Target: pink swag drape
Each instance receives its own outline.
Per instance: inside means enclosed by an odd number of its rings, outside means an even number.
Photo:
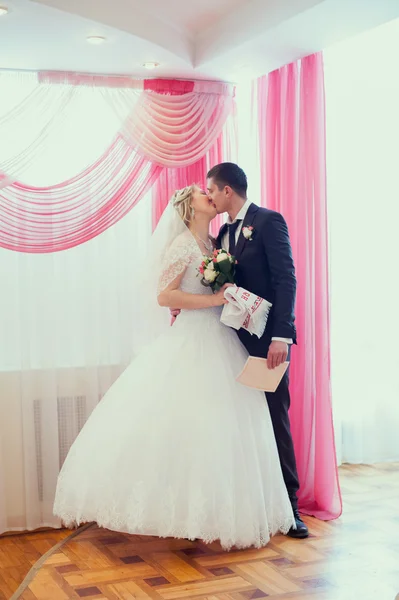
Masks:
[[[233,148],[236,143],[236,130],[234,126],[235,108],[233,103],[229,108],[233,123],[230,129],[226,126],[220,132],[216,140],[212,140],[212,145],[208,145],[206,153],[197,161],[190,165],[169,167],[163,170],[153,187],[153,228],[155,228],[174,191],[195,183],[201,187],[205,185],[207,171],[213,166],[221,162],[231,160],[234,152]],[[193,82],[170,81],[166,87],[164,80],[148,80],[144,89],[150,89],[160,94],[184,95],[191,92],[193,88]],[[212,223],[212,234],[217,235],[224,219],[220,214]],[[208,93],[217,88],[220,84],[205,82],[201,84],[197,82],[197,88],[201,85]],[[206,126],[209,134],[209,127],[213,127],[209,121]],[[225,86],[225,93],[229,93],[229,86]]]
[[[211,167],[221,162],[231,160],[231,153],[224,149],[225,132],[221,132],[216,142],[203,158],[192,165],[186,167],[165,169],[164,168],[153,187],[153,228],[155,228],[174,191],[185,187],[192,184],[196,184],[202,187],[205,185],[206,175]],[[211,228],[212,235],[216,236],[223,222],[223,216],[219,215],[212,221]]]
[[[299,505],[302,512],[326,520],[336,518],[341,514],[342,506],[337,469],[331,406],[328,265],[326,193],[325,108],[323,62],[321,54],[315,54],[295,63],[290,64],[259,79],[256,84],[258,107],[262,197],[264,205],[283,214],[288,223],[296,267],[298,284],[296,310],[298,346],[293,349],[290,370],[290,385],[292,402],[290,414],[300,482]]]
[[[20,105],[0,120],[0,130],[22,122],[29,109],[30,123],[39,122],[36,133],[21,151],[0,164],[0,246],[19,252],[41,253],[61,251],[83,243],[100,234],[124,216],[165,172],[161,185],[157,186],[158,215],[164,209],[166,189],[169,196],[171,184],[181,187],[189,182],[203,182],[207,162],[212,157],[216,160],[223,160],[221,148],[226,122],[234,112],[234,88],[225,84],[160,80],[147,81],[66,73],[40,73],[38,77],[39,85]],[[20,180],[17,175],[45,143],[49,132],[63,115],[59,113],[73,100],[75,89],[80,86],[95,86],[121,121],[120,130],[107,150],[92,164],[70,179],[48,187],[34,187]],[[16,127],[15,135],[23,135],[24,127]],[[49,110],[44,110],[46,100]]]

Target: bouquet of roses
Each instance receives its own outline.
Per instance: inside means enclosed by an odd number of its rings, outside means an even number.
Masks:
[[[225,283],[230,283],[234,284],[235,270],[236,261],[234,257],[226,251],[222,249],[218,250],[214,250],[213,255],[209,257],[206,255],[198,270],[202,277],[202,284],[208,287],[211,287],[214,292],[219,291]]]

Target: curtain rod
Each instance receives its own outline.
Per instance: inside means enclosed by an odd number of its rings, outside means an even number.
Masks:
[[[217,83],[234,86],[238,84],[235,82],[216,80],[202,79],[193,79],[177,77],[165,77],[159,76],[145,77],[137,76],[130,74],[118,74],[98,73],[94,73],[77,71],[59,70],[37,69],[38,70],[30,69],[20,69],[4,68],[0,67],[0,72],[19,73],[27,73],[36,74],[42,72],[65,73],[90,77],[96,77],[127,78],[140,81],[143,80],[159,79],[183,81],[196,81],[206,83]]]

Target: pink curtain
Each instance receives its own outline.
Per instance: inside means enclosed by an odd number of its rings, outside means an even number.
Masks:
[[[164,169],[153,188],[153,228],[155,228],[174,191],[195,183],[203,188],[206,183],[206,175],[209,169],[216,164],[231,159],[232,151],[232,145],[236,142],[230,138],[236,138],[236,132],[233,125],[231,132],[225,127],[214,142],[211,137],[212,144],[207,146],[206,153],[197,161],[187,166],[177,166]],[[224,83],[224,89],[221,91],[221,84],[206,82],[195,82],[195,88],[192,82],[153,80],[146,83],[145,89],[150,89],[162,95],[181,96],[192,93],[194,89],[207,91],[208,94],[220,93],[229,94],[230,87]],[[216,236],[223,222],[223,218],[220,214],[212,223],[212,233]],[[235,117],[234,104],[229,110],[230,116]],[[207,127],[216,130],[212,124],[208,123]],[[223,117],[225,123],[227,117]]]
[[[257,88],[261,169],[262,201],[264,205],[283,214],[289,227],[298,281],[296,312],[298,336],[298,346],[293,349],[290,371],[290,385],[292,400],[290,415],[300,480],[299,505],[302,512],[326,520],[336,518],[341,514],[342,506],[337,469],[331,406],[328,265],[326,193],[325,106],[323,64],[322,54],[315,54],[295,63],[290,64],[259,79],[256,84]]]
[[[0,119],[0,140],[11,139],[1,135],[3,130],[18,138],[18,151],[7,156],[7,145],[0,148],[7,158],[0,160],[0,246],[19,252],[41,253],[61,251],[83,243],[98,235],[121,219],[141,198],[162,174],[162,185],[158,186],[160,202],[156,212],[158,219],[164,207],[164,192],[195,182],[203,184],[210,158],[222,160],[222,140],[229,137],[224,131],[228,117],[234,113],[234,87],[223,83],[165,80],[140,81],[127,77],[109,77],[69,73],[38,73],[37,86],[31,86],[29,95],[16,107]],[[54,185],[39,188],[22,181],[19,175],[30,161],[36,158],[48,141],[49,133],[64,116],[63,111],[74,102],[75,91],[84,86],[94,88],[120,119],[120,129],[112,144],[95,162],[73,177]],[[28,121],[31,127],[13,126]]]
[[[223,134],[221,134],[215,144],[201,160],[187,167],[177,168],[169,168],[163,170],[153,187],[153,228],[155,228],[174,191],[190,185],[194,183],[204,188],[206,181],[206,175],[211,166],[215,165],[228,159],[223,151]],[[213,221],[211,226],[212,234],[216,236],[223,222],[223,215],[218,215]]]
[[[73,178],[51,187],[35,187],[16,182],[0,190],[0,246],[9,250],[30,253],[48,253],[60,251],[82,244],[102,233],[125,216],[150,188],[162,172],[162,168],[136,153],[121,137],[117,136],[114,142],[96,162]]]

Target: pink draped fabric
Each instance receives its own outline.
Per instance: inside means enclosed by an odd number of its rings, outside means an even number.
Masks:
[[[221,134],[217,141],[207,154],[199,161],[194,164],[187,167],[178,168],[164,169],[154,185],[153,190],[153,228],[155,228],[174,191],[185,187],[192,184],[196,184],[200,187],[205,187],[206,175],[210,167],[225,160],[223,150],[223,134]],[[212,221],[211,228],[212,235],[216,236],[223,222],[223,215],[219,215]]]
[[[195,183],[204,188],[206,181],[206,175],[211,166],[231,158],[231,151],[229,135],[223,130],[216,140],[199,161],[187,166],[164,169],[153,188],[153,228],[155,228],[174,191]],[[190,82],[154,80],[146,83],[145,89],[150,89],[164,95],[181,96],[192,93],[194,91],[207,89],[209,93],[231,93],[229,85],[216,83],[196,82],[192,86]],[[212,233],[216,236],[223,222],[223,215],[218,215],[212,223]],[[236,137],[235,130],[231,135]]]
[[[257,83],[262,195],[263,204],[282,213],[288,222],[298,280],[296,312],[298,336],[298,346],[293,349],[290,371],[290,384],[292,403],[290,414],[300,481],[299,504],[301,511],[324,520],[337,518],[341,514],[342,506],[337,469],[332,418],[330,381],[330,358],[327,221],[326,203],[325,106],[323,63],[322,54],[315,54],[295,63],[290,64],[259,79]]]
[[[98,160],[84,171],[73,178],[51,187],[33,187],[17,182],[0,190],[0,246],[13,251],[32,253],[50,253],[64,250],[86,242],[106,230],[126,215],[151,187],[162,171],[162,167],[157,166],[134,152],[135,151],[118,135],[114,142]]]
[[[215,142],[233,109],[234,101],[232,90],[226,94],[214,91],[204,92],[189,92],[181,91],[181,85],[176,89],[170,81],[169,90],[163,93],[146,91],[140,95],[135,106],[124,123],[121,132],[125,139],[142,154],[156,163],[169,168],[179,168],[189,166],[201,160]]]
[[[179,95],[191,93],[194,91],[194,81],[182,80],[177,80],[154,79],[150,80],[146,80],[144,83],[144,91],[151,91],[160,94]]]
[[[85,242],[100,234],[123,217],[148,190],[163,172],[162,185],[157,187],[160,203],[156,213],[158,219],[163,209],[163,195],[165,190],[197,182],[203,185],[211,155],[216,160],[222,160],[222,143],[226,121],[234,111],[234,87],[223,83],[192,82],[170,80],[138,81],[128,77],[109,77],[71,73],[46,73],[38,74],[38,87],[33,87],[30,96],[0,121],[0,129],[24,118],[26,110],[30,109],[30,124],[40,117],[40,123],[17,153],[0,163],[0,246],[14,251],[40,253],[61,251]],[[62,112],[74,100],[74,91],[81,86],[94,87],[121,119],[121,128],[113,143],[95,162],[70,179],[48,187],[34,187],[18,178],[18,174],[46,143],[49,131],[63,116]],[[13,134],[23,138],[24,128],[17,128]],[[41,98],[41,104],[35,103],[35,97]]]

